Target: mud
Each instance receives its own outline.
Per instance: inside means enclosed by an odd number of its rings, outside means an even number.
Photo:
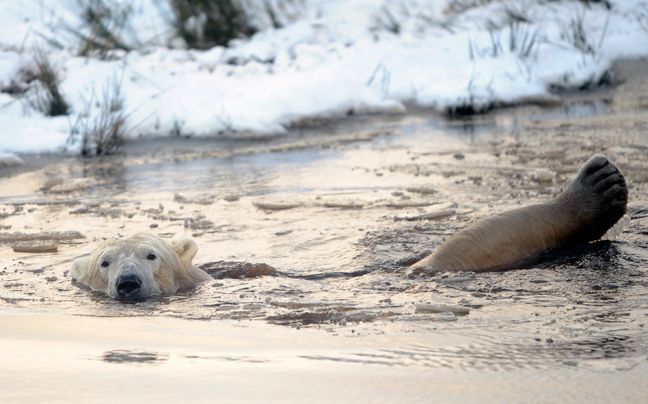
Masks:
[[[648,103],[648,62],[636,61],[617,64],[615,76],[625,80],[615,87],[563,96],[563,104],[551,107],[524,106],[457,121],[419,110],[405,116],[358,117],[322,128],[296,128],[289,136],[264,141],[240,140],[139,141],[128,146],[124,155],[95,160],[48,156],[46,165],[34,156],[24,156],[27,165],[0,178],[0,315],[18,311],[95,317],[202,320],[223,324],[253,321],[263,334],[277,327],[296,332],[312,331],[335,347],[332,337],[369,338],[371,346],[360,353],[341,348],[322,354],[307,347],[299,356],[310,367],[318,363],[356,363],[478,373],[503,370],[493,380],[514,379],[513,370],[537,377],[542,372],[579,372],[595,382],[613,380],[633,403],[646,394],[645,383],[635,383],[646,364],[648,349],[648,185]],[[482,216],[525,204],[544,201],[559,194],[593,153],[603,153],[618,164],[629,182],[630,220],[617,239],[550,253],[526,269],[489,273],[439,273],[427,277],[404,276],[407,266],[434,250],[445,238]],[[71,284],[68,271],[74,258],[89,254],[99,242],[149,229],[164,238],[193,237],[200,247],[194,262],[208,271],[215,279],[177,294],[126,304]],[[153,363],[164,367],[168,357],[144,349],[135,351],[107,350],[100,360],[111,363]],[[11,247],[20,241],[55,242],[58,251],[16,252]],[[564,398],[564,389],[558,389],[549,399]],[[587,393],[580,383],[571,394]],[[545,386],[550,389],[560,384],[558,378]],[[602,401],[614,395],[614,391],[599,396]]]

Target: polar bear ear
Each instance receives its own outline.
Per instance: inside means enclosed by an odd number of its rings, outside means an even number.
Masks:
[[[195,256],[198,249],[197,244],[193,240],[189,239],[180,239],[173,242],[173,246],[174,250],[179,256],[182,262],[186,265],[191,265],[192,260]]]
[[[77,281],[79,280],[87,268],[89,258],[85,257],[87,258],[81,258],[77,259],[73,262],[70,274],[72,280]]]

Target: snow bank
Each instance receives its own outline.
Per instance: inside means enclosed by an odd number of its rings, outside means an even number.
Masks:
[[[7,167],[15,166],[24,164],[23,160],[21,159],[17,156],[13,154],[0,152],[0,168]]]
[[[183,135],[200,136],[228,135],[263,136],[282,133],[292,124],[310,118],[333,118],[351,113],[394,113],[406,111],[406,105],[413,104],[451,111],[461,107],[481,111],[494,106],[550,97],[550,90],[557,87],[579,87],[599,82],[615,58],[648,56],[648,2],[639,0],[613,1],[611,10],[598,3],[585,7],[581,1],[497,1],[479,7],[466,0],[304,0],[284,28],[263,30],[248,40],[234,40],[229,48],[218,47],[205,51],[170,49],[168,44],[177,44],[169,20],[170,11],[163,0],[133,0],[133,18],[123,38],[139,50],[114,52],[109,61],[75,56],[80,43],[63,26],[81,27],[72,0],[0,1],[0,121],[0,150],[22,152],[62,150],[79,151],[80,144],[69,142],[70,128],[81,119],[90,119],[100,112],[97,106],[106,93],[121,93],[130,137]],[[61,80],[61,92],[71,107],[70,116],[46,117],[25,101],[34,87],[35,55],[38,47],[47,53]]]

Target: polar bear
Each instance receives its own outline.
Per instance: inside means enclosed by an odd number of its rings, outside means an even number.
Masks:
[[[212,278],[208,274],[192,265],[192,261],[197,251],[197,244],[191,239],[181,239],[169,244],[152,233],[139,233],[127,239],[111,241],[95,249],[89,257],[76,259],[73,263],[71,271],[72,280],[86,285],[95,290],[103,291],[112,298],[121,299],[139,299],[162,294],[175,293],[178,289],[189,287]]]
[[[600,239],[626,212],[628,193],[624,177],[616,165],[600,154],[596,154],[585,163],[575,179],[563,193],[553,200],[540,204],[527,206],[496,214],[478,221],[447,239],[434,253],[410,266],[409,274],[442,271],[492,271],[513,269],[533,262],[543,253],[550,249],[590,242]]]

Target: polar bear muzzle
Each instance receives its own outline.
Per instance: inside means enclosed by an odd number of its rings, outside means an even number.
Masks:
[[[123,299],[130,299],[137,298],[139,292],[141,288],[142,282],[140,278],[136,275],[125,275],[118,278],[116,285],[117,292],[118,298]]]

